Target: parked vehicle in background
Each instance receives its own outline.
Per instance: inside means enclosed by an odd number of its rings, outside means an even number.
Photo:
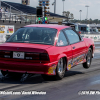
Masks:
[[[98,27],[100,27],[95,24],[80,24],[78,25],[80,32],[81,30],[81,36],[86,38],[90,38],[94,41],[100,41],[100,32],[98,31]]]
[[[99,32],[96,25],[94,24],[78,24],[79,31],[81,31],[81,34],[99,34]]]
[[[100,24],[97,24],[96,27],[97,27],[99,34],[100,32]]]

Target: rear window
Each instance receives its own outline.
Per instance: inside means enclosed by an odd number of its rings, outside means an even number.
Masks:
[[[12,42],[25,43],[29,43],[42,44],[53,45],[54,43],[55,38],[57,33],[57,30],[52,28],[45,28],[37,27],[39,28],[35,27],[24,27],[26,28],[21,28],[16,31],[6,42]]]

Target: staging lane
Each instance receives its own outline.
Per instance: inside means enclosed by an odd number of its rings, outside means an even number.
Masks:
[[[22,91],[22,90],[26,91],[31,90],[41,91],[46,91],[47,93],[46,95],[42,96],[36,96],[31,95],[29,96],[25,95],[13,96],[0,95],[0,100],[19,100],[17,99],[22,100],[46,100],[44,99],[53,100],[84,100],[82,99],[89,100],[99,100],[99,96],[80,96],[79,97],[78,92],[84,90],[88,90],[92,89],[95,90],[99,90],[100,92],[100,83],[99,85],[100,79],[99,80],[100,74],[100,63],[99,59],[100,59],[99,55],[100,51],[98,50],[95,51],[95,56],[93,60],[92,65],[90,69],[85,69],[81,66],[83,65],[79,65],[73,68],[68,72],[66,72],[64,79],[59,81],[44,81],[40,75],[34,76],[33,78],[29,79],[23,83],[21,84],[19,81],[19,79],[16,80],[16,79],[9,78],[7,79],[3,82],[0,81],[0,91],[9,90],[18,91]],[[0,77],[2,77],[1,75],[0,73]]]

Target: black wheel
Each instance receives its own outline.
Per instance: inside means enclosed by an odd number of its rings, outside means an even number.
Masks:
[[[9,73],[6,71],[1,70],[2,75],[4,76]]]
[[[83,67],[87,69],[90,67],[92,59],[92,51],[90,47],[89,49],[86,57],[86,61],[87,62],[83,63]]]
[[[66,62],[64,58],[61,58],[58,63],[56,70],[56,77],[55,75],[56,79],[60,80],[64,77],[66,68]]]

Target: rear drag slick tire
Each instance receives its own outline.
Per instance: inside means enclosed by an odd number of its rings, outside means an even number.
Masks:
[[[88,69],[90,67],[92,59],[92,51],[90,47],[89,49],[86,57],[86,61],[87,62],[83,63],[83,67],[86,69]]]

